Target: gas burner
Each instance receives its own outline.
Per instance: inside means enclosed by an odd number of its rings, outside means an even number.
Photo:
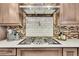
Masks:
[[[26,38],[18,44],[21,44],[19,45],[31,44],[38,44],[38,45],[47,43],[50,44],[60,44],[60,43],[51,37],[28,37]]]

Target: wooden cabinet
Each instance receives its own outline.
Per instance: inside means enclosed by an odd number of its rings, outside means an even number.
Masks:
[[[78,55],[79,57],[79,47],[77,51]]]
[[[33,49],[31,48],[29,49],[17,49],[17,55],[20,56],[62,56],[62,48],[45,48],[47,49],[43,48],[45,49],[41,48],[36,48],[38,49],[34,48]]]
[[[17,3],[4,3],[0,4],[0,22],[1,20],[0,24],[3,25],[20,25],[21,21],[20,23],[19,14],[19,8]]]
[[[75,6],[76,13],[75,17],[76,17],[77,24],[79,24],[79,3],[76,3],[76,8]]]
[[[77,51],[78,57],[79,55],[79,47]]]
[[[8,48],[9,49],[5,48],[3,49],[2,47],[0,50],[0,56],[15,56],[16,54],[16,49],[12,49]]]
[[[5,3],[3,3],[2,6],[2,18],[3,22],[1,23],[9,23],[10,22],[9,19],[9,4]]]
[[[2,4],[0,4],[0,23],[4,22],[2,20]]]
[[[61,19],[60,17],[60,24],[63,25],[75,25],[77,21],[76,20],[76,8],[77,10],[76,5],[75,3],[63,3],[65,4],[61,4],[60,13],[61,17],[60,15]]]
[[[77,48],[63,48],[63,56],[77,56]]]
[[[77,56],[78,55],[79,57],[79,48],[16,48],[18,49],[14,48],[0,48],[0,56]]]
[[[60,25],[79,25],[79,3],[64,3],[59,5],[61,6],[60,10]]]

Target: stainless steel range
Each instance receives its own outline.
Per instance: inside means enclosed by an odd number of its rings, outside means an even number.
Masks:
[[[44,44],[60,44],[60,43],[51,37],[28,37],[26,38],[18,44],[23,45],[35,44],[39,44],[37,45]]]

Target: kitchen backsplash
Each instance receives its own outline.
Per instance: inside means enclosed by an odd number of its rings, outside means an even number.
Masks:
[[[67,25],[69,26],[54,26],[54,35],[57,37],[60,32],[64,32],[64,33],[68,39],[76,38],[79,39],[79,26],[71,25]]]
[[[68,25],[65,26],[55,26],[54,24],[53,29],[53,33],[55,37],[59,37],[58,36],[60,32],[64,32],[64,33],[68,39],[71,39],[75,38],[79,39],[79,26],[71,25],[66,26]],[[21,35],[22,37],[26,35],[24,34],[25,32],[24,28],[25,30],[25,28],[18,27],[20,28],[16,31],[21,32]],[[15,29],[19,28],[16,26],[17,27],[12,27]]]
[[[20,37],[24,37],[25,36],[25,32],[23,27],[19,26],[10,26],[11,28],[12,29],[19,33]]]
[[[42,16],[44,17],[27,17],[26,20],[27,18],[26,23],[26,36],[53,36],[53,22],[52,17],[46,17]]]
[[[58,36],[60,32],[64,32],[64,33],[66,36],[66,38],[71,39],[75,38],[79,39],[79,26],[73,26],[75,25],[70,26],[72,25],[68,26],[70,25],[66,26],[55,26],[54,24],[53,28],[54,26],[53,31],[55,33],[53,33],[55,37],[59,37]],[[22,35],[26,36],[24,35],[25,31],[23,31],[23,28],[19,28],[18,32],[19,31],[22,33],[21,36],[24,36]],[[17,29],[17,27],[14,28]]]

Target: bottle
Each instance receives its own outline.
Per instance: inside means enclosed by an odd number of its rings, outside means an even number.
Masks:
[[[60,39],[61,40],[65,41],[66,39],[66,37],[64,33],[62,32],[61,31],[59,35]]]

